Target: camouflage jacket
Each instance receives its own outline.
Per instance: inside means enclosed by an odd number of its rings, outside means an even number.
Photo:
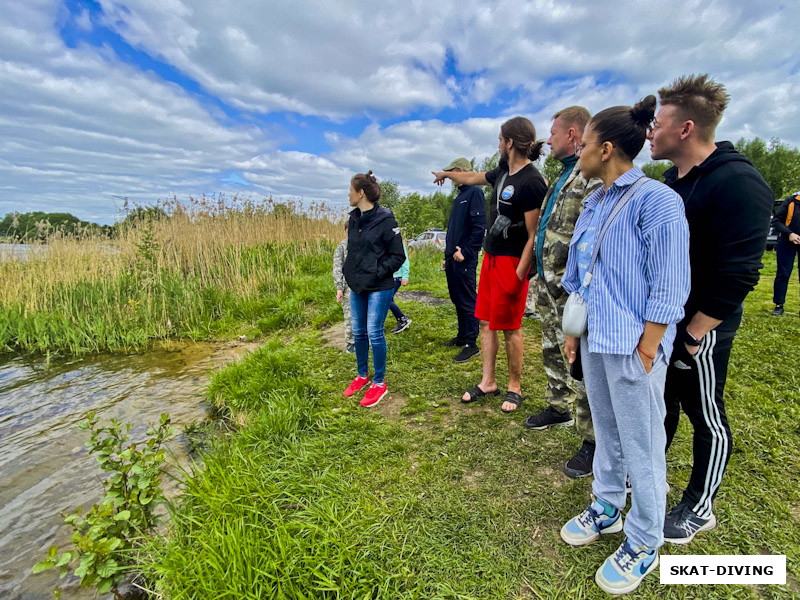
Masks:
[[[335,286],[337,290],[347,290],[348,288],[343,272],[343,268],[347,255],[347,248],[348,240],[346,239],[341,241],[334,252],[333,261],[333,278]]]
[[[570,242],[576,222],[582,210],[584,199],[602,185],[602,180],[594,178],[588,181],[580,174],[580,160],[575,165],[554,201],[556,202],[551,213],[546,227],[542,253],[542,260],[544,271],[544,282],[551,297],[558,298],[564,294],[561,284],[561,280],[566,268]],[[541,209],[542,215],[549,202],[553,201],[552,194],[558,178],[555,178],[549,188]]]

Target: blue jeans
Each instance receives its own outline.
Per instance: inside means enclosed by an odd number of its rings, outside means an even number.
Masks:
[[[387,347],[384,331],[384,326],[389,306],[394,294],[394,289],[373,292],[357,293],[351,290],[350,298],[353,332],[359,377],[368,377],[368,364],[369,346],[372,345],[374,370],[373,383],[382,384],[385,376]]]
[[[395,284],[392,296],[392,300],[389,306],[389,309],[392,313],[395,318],[398,322],[405,317],[402,311],[399,307],[394,301],[394,297],[402,284],[402,278],[395,278],[394,281]]]

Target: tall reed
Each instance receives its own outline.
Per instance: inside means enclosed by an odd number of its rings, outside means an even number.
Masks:
[[[137,348],[151,339],[178,336],[207,337],[232,322],[255,318],[252,303],[285,295],[296,282],[296,275],[310,261],[319,272],[326,263],[313,257],[328,256],[343,234],[338,215],[321,204],[301,213],[297,205],[234,199],[203,198],[183,203],[173,200],[160,206],[163,218],[135,220],[118,228],[118,234],[112,239],[90,234],[79,239],[55,234],[25,259],[13,258],[0,262],[0,346],[28,350],[67,350],[74,352]],[[240,314],[243,303],[251,307],[249,314]]]

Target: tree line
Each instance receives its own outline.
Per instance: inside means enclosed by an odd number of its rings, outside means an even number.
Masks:
[[[0,222],[0,241],[19,243],[33,243],[44,242],[55,236],[81,238],[102,236],[112,238],[124,227],[134,225],[140,221],[165,218],[169,215],[161,207],[137,207],[129,211],[124,220],[111,225],[102,225],[90,222],[84,221],[69,213],[47,213],[39,211],[25,213],[15,212],[6,214]]]

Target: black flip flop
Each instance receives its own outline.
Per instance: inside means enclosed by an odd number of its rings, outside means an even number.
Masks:
[[[462,395],[461,403],[467,404],[475,401],[482,397],[489,395],[496,395],[500,393],[500,390],[498,389],[491,392],[485,392],[480,389],[479,385],[476,385],[466,393],[469,395],[469,400],[464,400]]]
[[[517,408],[511,410],[507,410],[501,409],[504,413],[508,413],[515,412],[520,405],[521,405],[523,401],[523,397],[521,395],[511,391],[507,391],[503,399],[503,402],[509,402],[515,405]]]

